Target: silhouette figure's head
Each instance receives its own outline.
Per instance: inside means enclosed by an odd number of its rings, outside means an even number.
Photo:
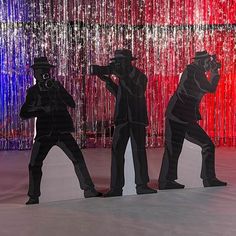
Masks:
[[[206,52],[208,51],[200,51],[195,53],[195,57],[192,59],[194,59],[194,63],[200,66],[205,71],[209,71],[211,68],[211,55]]]
[[[36,57],[38,58],[34,58],[34,63],[31,67],[34,71],[34,76],[37,81],[39,81],[39,82],[44,80],[44,74],[48,74],[50,73],[50,69],[55,67],[55,66],[50,64],[48,61],[47,57]]]
[[[115,64],[116,71],[122,74],[126,73],[124,72],[129,72],[132,68],[132,61],[137,59],[137,58],[132,56],[132,54],[131,50],[125,49],[117,49],[114,54],[114,58],[111,59]]]

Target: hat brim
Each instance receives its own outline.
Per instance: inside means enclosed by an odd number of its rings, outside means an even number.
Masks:
[[[212,56],[209,54],[207,55],[206,55],[194,57],[191,59],[197,59],[208,58]]]
[[[52,68],[57,67],[55,65],[47,64],[35,64],[31,65],[31,68],[34,68],[32,69],[37,68]]]
[[[131,57],[131,58],[124,56],[118,56],[120,57],[115,57],[110,59],[110,60],[114,60],[126,58],[132,61],[133,60],[137,60],[137,58],[135,57]]]

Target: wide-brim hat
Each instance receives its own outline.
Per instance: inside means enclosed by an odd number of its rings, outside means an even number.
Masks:
[[[36,57],[38,58],[34,58],[34,63],[35,64],[31,65],[31,68],[35,69],[36,68],[51,68],[55,67],[55,66],[49,63],[47,57]]]
[[[131,50],[125,49],[119,49],[115,50],[114,54],[114,58],[109,59],[111,60],[115,60],[123,58],[127,58],[127,59],[132,61],[133,60],[137,60],[137,58],[135,57],[133,57]]]
[[[211,57],[211,55],[205,50],[206,51],[201,51],[195,52],[195,57],[191,58],[194,59],[199,59]]]

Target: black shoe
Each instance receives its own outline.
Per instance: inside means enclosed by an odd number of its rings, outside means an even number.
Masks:
[[[136,191],[138,195],[143,194],[152,194],[157,193],[157,190],[150,188],[146,185],[141,185],[136,187]]]
[[[94,189],[87,189],[89,190],[84,190],[84,196],[85,198],[100,197],[102,196],[102,193],[99,192]]]
[[[103,193],[103,197],[113,197],[122,196],[123,190],[121,189],[111,189],[111,190],[104,194]]]
[[[215,177],[216,178],[208,179],[203,179],[203,183],[204,187],[210,187],[221,186],[225,186],[228,184],[225,182],[223,182],[218,179]]]
[[[31,198],[30,196],[29,200],[24,204],[28,205],[39,204],[39,198],[38,197],[34,198]]]
[[[160,190],[171,189],[181,189],[185,187],[185,185],[180,184],[174,180],[167,180],[164,182],[159,182],[159,188]]]

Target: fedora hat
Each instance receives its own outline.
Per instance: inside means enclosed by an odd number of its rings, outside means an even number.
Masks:
[[[56,66],[50,64],[48,61],[47,57],[37,57],[35,58],[34,59],[34,63],[35,64],[31,65],[31,68],[35,69],[36,68],[51,68]]]
[[[126,58],[130,60],[136,60],[137,58],[132,56],[132,54],[131,50],[127,49],[119,49],[115,50],[114,54],[114,58],[111,58],[111,60],[121,59],[122,58]]]
[[[212,56],[205,50],[206,51],[201,51],[195,52],[195,57],[191,58],[194,59],[200,59],[210,57]]]

